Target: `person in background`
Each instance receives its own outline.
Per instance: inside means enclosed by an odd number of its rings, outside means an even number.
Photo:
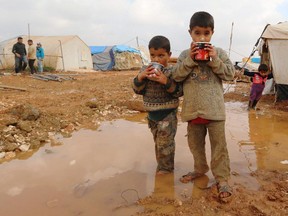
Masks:
[[[36,49],[34,45],[33,44],[33,40],[29,39],[28,42],[29,47],[28,48],[28,64],[32,75],[33,74],[36,72],[34,65],[34,63],[36,59]]]
[[[171,55],[170,46],[170,42],[165,36],[155,36],[150,41],[148,46],[151,60],[154,65],[161,64],[163,68],[157,70],[151,63],[148,67],[144,66],[133,80],[132,85],[133,90],[137,94],[143,95],[144,107],[148,113],[148,125],[154,138],[156,159],[157,163],[156,175],[160,175],[173,173],[174,169],[175,143],[175,138],[177,127],[177,112],[179,104],[179,97],[182,96],[182,86],[173,81],[172,76],[172,67],[168,67],[168,62]]]
[[[15,57],[15,72],[18,73],[25,70],[27,66],[27,54],[25,44],[23,43],[23,39],[22,37],[18,37],[17,39],[17,43],[14,44],[12,48],[12,53],[14,53]]]
[[[41,73],[43,72],[43,65],[44,55],[45,57],[44,53],[44,50],[41,43],[37,43],[36,55],[37,59],[38,72]]]
[[[248,110],[252,109],[256,109],[256,106],[262,95],[262,93],[265,87],[265,82],[269,79],[273,78],[273,74],[269,72],[268,66],[265,64],[260,64],[258,68],[258,72],[251,72],[247,69],[242,69],[244,75],[251,77],[252,84],[250,92],[250,97],[248,106]]]
[[[210,14],[204,11],[200,11],[193,14],[190,20],[189,31],[192,41],[189,49],[183,51],[180,55],[174,68],[173,77],[176,82],[183,82],[183,91],[184,97],[182,109],[182,120],[187,122],[188,141],[189,147],[194,159],[194,171],[186,173],[179,179],[183,183],[187,183],[205,175],[209,170],[206,157],[205,148],[206,143],[205,139],[208,131],[210,140],[211,152],[211,170],[216,182],[213,188],[217,189],[219,201],[228,202],[232,196],[232,188],[227,181],[230,179],[230,163],[225,134],[225,109],[222,80],[227,81],[233,80],[235,72],[233,64],[224,50],[218,47],[212,46],[210,42],[214,31],[214,19]],[[204,60],[195,57],[206,51],[209,57]],[[206,45],[200,50],[199,44]]]

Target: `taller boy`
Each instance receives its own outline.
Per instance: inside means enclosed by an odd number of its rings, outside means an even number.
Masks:
[[[201,11],[195,13],[190,20],[189,32],[193,40],[189,49],[182,52],[174,69],[173,77],[176,82],[183,82],[183,86],[184,98],[182,110],[182,120],[188,122],[188,144],[194,158],[194,171],[183,176],[180,180],[185,183],[204,175],[209,169],[206,158],[205,149],[205,138],[208,130],[211,146],[211,167],[212,173],[216,181],[220,199],[223,200],[232,195],[232,189],[227,182],[230,176],[230,164],[225,135],[225,107],[224,102],[222,80],[233,80],[234,74],[234,68],[225,51],[220,48],[216,48],[210,44],[211,39],[214,32],[214,19],[209,13]],[[199,53],[199,48],[197,43],[206,41],[204,49],[209,53],[210,60],[203,61],[195,60],[195,56]]]

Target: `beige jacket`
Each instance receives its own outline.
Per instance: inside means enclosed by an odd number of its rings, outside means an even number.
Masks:
[[[216,48],[218,56],[216,59],[207,63],[200,62],[200,63],[193,61],[189,55],[189,50],[186,50],[181,53],[174,68],[173,77],[176,82],[183,82],[183,87],[184,97],[182,109],[182,121],[189,121],[198,117],[210,120],[225,120],[225,108],[223,92],[222,80],[228,81],[233,79],[235,73],[233,64],[228,57],[225,51],[220,48]]]
[[[28,59],[36,59],[36,47],[33,45],[32,45],[28,47],[28,57],[27,55]]]

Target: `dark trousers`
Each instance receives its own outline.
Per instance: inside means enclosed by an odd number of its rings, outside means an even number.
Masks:
[[[35,59],[29,59],[29,61],[28,62],[31,73],[32,74],[33,74],[37,71],[36,70],[34,66]]]
[[[27,66],[27,60],[26,56],[23,56],[19,57],[15,56],[15,72],[18,73],[23,70],[24,71]]]

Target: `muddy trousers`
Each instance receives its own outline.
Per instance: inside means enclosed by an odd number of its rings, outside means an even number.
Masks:
[[[177,111],[173,111],[161,121],[155,121],[148,119],[148,125],[153,135],[153,137],[155,145],[155,150],[157,165],[157,171],[165,171],[172,172],[174,169],[175,144],[175,137],[177,129]]]
[[[212,121],[207,124],[194,124],[190,122],[188,124],[188,142],[190,150],[193,155],[194,161],[194,171],[200,173],[204,173],[208,172],[209,168],[206,157],[205,148],[205,138],[208,131],[210,141],[211,149],[211,162],[210,164],[212,173],[216,181],[224,181],[229,179],[230,175],[230,163],[225,135],[225,121]]]
[[[29,59],[28,62],[31,74],[33,74],[37,71],[36,70],[34,66],[35,59]]]
[[[265,85],[263,84],[257,84],[253,83],[251,87],[250,95],[249,106],[248,104],[248,109],[250,108],[255,109],[256,105],[260,99],[262,95],[263,89],[264,91]]]

